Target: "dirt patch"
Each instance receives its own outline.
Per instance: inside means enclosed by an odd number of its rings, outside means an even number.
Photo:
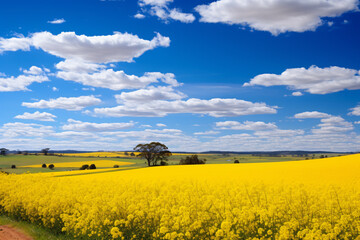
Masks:
[[[10,226],[6,225],[1,225],[0,228],[0,240],[33,240],[33,238],[25,234],[19,230]]]

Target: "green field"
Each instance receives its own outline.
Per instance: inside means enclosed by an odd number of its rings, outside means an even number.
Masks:
[[[15,174],[26,173],[49,172],[78,170],[78,168],[62,167],[56,167],[56,163],[69,162],[82,162],[87,163],[92,161],[105,160],[109,160],[123,162],[130,162],[135,164],[122,166],[118,171],[122,170],[138,168],[147,167],[146,160],[135,157],[116,157],[112,158],[100,157],[69,157],[53,155],[43,156],[45,155],[8,155],[6,156],[0,156],[0,171],[4,171],[10,173],[17,173]],[[241,163],[277,162],[290,161],[296,161],[315,158],[319,158],[321,154],[310,155],[306,156],[297,156],[291,155],[273,156],[275,157],[265,155],[259,156],[240,154],[199,154],[199,158],[207,160],[205,164],[233,164],[236,159]],[[168,162],[169,165],[177,165],[181,159],[185,157],[184,155],[173,155]],[[52,170],[48,168],[41,168],[41,164],[54,164],[55,168]],[[339,154],[324,154],[328,157],[339,156]],[[39,165],[39,168],[29,167],[22,167],[29,165]],[[14,169],[10,168],[13,164],[17,167]]]

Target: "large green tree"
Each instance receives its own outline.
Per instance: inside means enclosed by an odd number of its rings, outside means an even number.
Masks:
[[[147,160],[148,166],[156,166],[158,162],[164,162],[168,160],[168,158],[173,154],[169,151],[167,146],[161,143],[157,142],[150,142],[152,143],[144,144],[138,144],[134,149],[134,151],[139,152],[141,152],[136,156],[144,158]]]
[[[45,154],[43,155],[47,155],[50,149],[51,148],[45,148],[40,151],[43,153]]]
[[[9,150],[5,148],[1,148],[0,151],[0,155],[1,155],[5,156],[6,154]]]

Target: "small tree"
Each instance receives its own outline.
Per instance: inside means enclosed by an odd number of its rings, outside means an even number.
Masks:
[[[48,153],[50,149],[51,148],[45,148],[40,151],[43,153],[45,154],[43,155],[48,155]]]
[[[85,164],[86,165],[81,165],[83,166],[79,169],[81,170],[85,170],[89,169],[89,165]]]
[[[168,158],[173,154],[169,151],[167,146],[161,143],[157,142],[152,142],[148,144],[138,144],[134,149],[134,151],[140,152],[137,157],[145,158],[147,160],[148,166],[156,166],[159,161],[164,162],[168,160]]]
[[[47,167],[52,170],[54,169],[54,164],[51,164]]]
[[[235,160],[234,163],[239,163],[239,160]]]
[[[130,155],[130,156],[135,157],[135,154],[132,152]]]
[[[192,164],[204,164],[206,163],[206,159],[200,159],[199,160],[198,155],[191,155],[193,156],[188,156],[184,159],[181,159],[179,164],[183,165]]]
[[[95,164],[91,164],[89,168],[90,169],[96,169],[96,168]]]
[[[42,164],[42,168],[47,168],[47,166],[44,162],[44,164]]]
[[[5,148],[1,148],[0,151],[0,155],[5,156],[9,150]]]

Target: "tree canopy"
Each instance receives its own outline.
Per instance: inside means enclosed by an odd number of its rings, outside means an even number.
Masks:
[[[43,153],[45,154],[43,155],[47,155],[50,149],[51,148],[45,148],[40,151]]]
[[[9,150],[5,148],[1,148],[0,151],[0,155],[1,155],[5,156],[6,154]]]
[[[147,159],[148,166],[156,166],[158,162],[164,162],[168,160],[168,158],[173,154],[169,151],[167,146],[161,143],[157,142],[150,142],[152,143],[144,144],[138,144],[134,149],[134,151],[139,152],[141,152],[136,156]]]

